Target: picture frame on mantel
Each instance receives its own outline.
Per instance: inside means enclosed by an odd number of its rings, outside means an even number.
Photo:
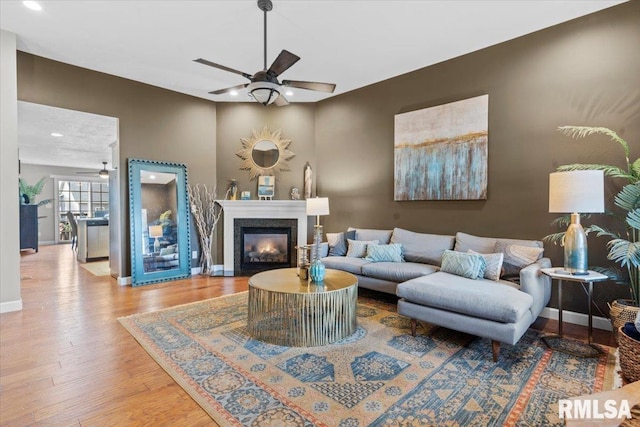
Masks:
[[[275,176],[260,176],[258,179],[258,200],[272,200],[275,194]]]

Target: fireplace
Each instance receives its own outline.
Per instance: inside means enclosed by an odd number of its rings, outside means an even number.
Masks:
[[[250,219],[234,219],[234,275],[250,275],[262,271],[278,268],[287,268],[295,266],[295,249],[297,238],[297,221],[290,219],[267,219],[254,218]]]

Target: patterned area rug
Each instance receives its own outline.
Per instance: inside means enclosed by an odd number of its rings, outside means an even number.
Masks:
[[[609,389],[613,379],[615,359],[611,348],[603,347],[607,354],[596,358],[582,358],[547,349],[536,332],[529,330],[516,346],[502,345],[499,363],[492,362],[491,342],[442,328],[434,330],[432,335],[411,336],[409,320],[395,313],[395,305],[361,297],[358,303],[358,329],[351,337],[329,346],[300,348],[276,346],[254,340],[246,334],[247,292],[119,319],[121,323],[159,364],[222,426],[335,426],[348,427],[400,425],[404,426],[435,425],[441,426],[562,425],[558,415],[558,399]],[[425,325],[420,325],[419,334],[427,333]]]

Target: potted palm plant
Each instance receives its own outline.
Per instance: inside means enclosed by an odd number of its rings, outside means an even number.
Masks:
[[[616,340],[619,327],[634,319],[640,309],[640,158],[631,162],[629,144],[612,130],[604,127],[570,126],[564,126],[557,128],[561,133],[575,139],[580,139],[597,134],[604,135],[620,145],[624,151],[625,163],[623,167],[601,164],[572,164],[560,166],[557,171],[592,170],[602,170],[605,176],[622,179],[627,182],[613,199],[618,211],[607,211],[605,214],[615,218],[619,225],[616,229],[602,227],[596,224],[592,224],[585,227],[585,232],[607,237],[610,239],[607,244],[608,252],[607,258],[620,266],[623,270],[618,270],[614,268],[594,267],[591,268],[607,275],[616,282],[629,287],[630,299],[615,300],[610,305],[610,315]],[[547,235],[544,240],[556,243],[562,241],[564,232]],[[566,227],[568,220],[566,216],[558,219],[553,223]]]
[[[22,203],[27,205],[32,204],[36,204],[35,201],[36,196],[40,194],[42,191],[46,181],[46,177],[42,177],[36,184],[32,185],[27,184],[22,178],[19,178],[19,191]],[[52,202],[52,199],[46,199],[37,203],[37,206],[43,206],[47,204]]]

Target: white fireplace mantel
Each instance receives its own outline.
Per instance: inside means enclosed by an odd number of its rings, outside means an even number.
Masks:
[[[306,245],[307,235],[307,226],[306,203],[304,200],[220,200],[215,202],[223,207],[223,227],[224,275],[234,276],[234,219],[239,218],[291,219],[297,219],[297,246]]]

